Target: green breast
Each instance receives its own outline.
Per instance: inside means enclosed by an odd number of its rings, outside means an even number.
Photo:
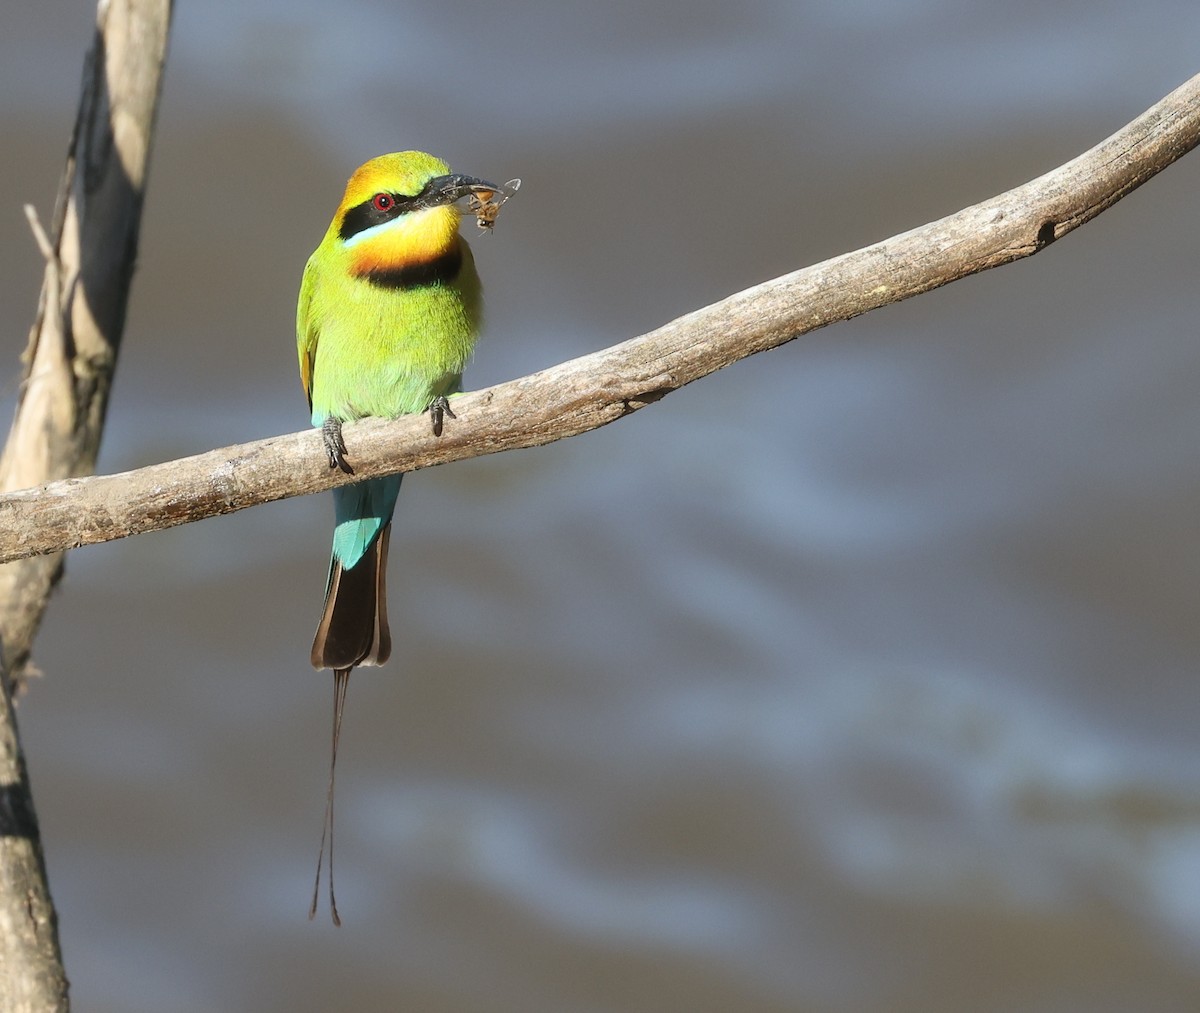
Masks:
[[[330,415],[345,420],[371,416],[389,417],[423,411],[434,397],[459,391],[462,371],[472,352],[479,328],[481,303],[479,282],[465,241],[463,261],[453,280],[416,278],[412,284],[394,285],[346,275],[314,278],[307,325],[316,338],[311,389],[314,426]]]

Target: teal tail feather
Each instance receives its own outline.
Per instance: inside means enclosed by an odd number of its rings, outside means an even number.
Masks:
[[[311,661],[314,667],[347,670],[359,665],[382,665],[390,655],[391,641],[386,612],[386,570],[391,517],[400,487],[400,476],[392,476],[334,490],[337,521],[324,609],[312,646]]]
[[[346,570],[356,567],[383,528],[392,518],[401,483],[402,474],[367,481],[334,489],[336,525],[333,542],[333,556]]]

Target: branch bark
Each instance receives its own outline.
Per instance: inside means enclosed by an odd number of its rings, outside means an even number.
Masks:
[[[100,0],[92,50],[86,59],[80,106],[49,236],[30,211],[30,221],[47,264],[38,312],[24,357],[26,368],[16,415],[0,464],[0,490],[89,474],[94,470],[122,331],[135,257],[147,166],[171,14],[171,0]],[[48,890],[38,828],[13,708],[50,591],[61,575],[62,557],[57,552],[0,566],[0,894],[0,1009],[13,1012],[67,1010],[68,998],[57,933],[57,921]]]
[[[434,439],[427,418],[409,416],[393,421],[365,420],[344,429],[356,472],[353,479],[327,467],[318,432],[308,431],[226,448],[121,474],[65,481],[0,497],[0,562],[105,541],[227,513],[277,499],[317,492],[354,481],[567,438],[603,426],[739,359],[781,345],[805,333],[921,293],[975,273],[1033,255],[1113,204],[1200,143],[1200,74],[1094,148],[1035,180],[957,213],[876,244],[756,286],[620,344],[525,377],[463,396],[454,404],[460,418]]]

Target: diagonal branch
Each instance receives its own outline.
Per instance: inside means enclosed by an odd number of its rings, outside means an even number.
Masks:
[[[1191,79],[1098,146],[1033,181],[947,217],[873,245],[762,284],[680,318],[642,336],[522,378],[463,396],[455,405],[459,418],[439,439],[431,435],[428,419],[409,416],[394,421],[368,420],[345,428],[355,477],[328,470],[318,432],[308,431],[218,450],[117,475],[74,479],[0,496],[0,562],[173,526],[282,498],[317,492],[353,481],[511,449],[541,445],[598,428],[738,359],[784,344],[805,333],[921,293],[975,273],[1033,255],[1109,207],[1200,143],[1200,78]]]

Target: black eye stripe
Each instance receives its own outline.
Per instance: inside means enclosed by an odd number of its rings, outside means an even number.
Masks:
[[[421,195],[411,196],[396,194],[388,194],[392,199],[391,206],[382,211],[375,206],[375,196],[349,209],[344,216],[339,232],[339,237],[344,241],[365,230],[392,220],[404,213],[418,207]]]
[[[385,192],[392,200],[391,206],[383,210],[376,207],[374,202],[379,193],[346,211],[338,236],[344,241],[367,229],[394,219],[403,214],[452,202],[456,196],[441,189],[438,184],[457,177],[438,177],[427,183],[419,193],[413,195]]]

